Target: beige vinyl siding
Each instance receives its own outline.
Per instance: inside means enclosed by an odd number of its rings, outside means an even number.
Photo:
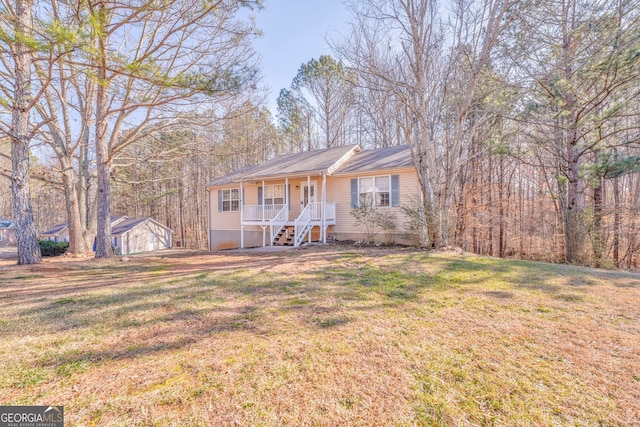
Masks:
[[[210,228],[213,230],[240,230],[240,211],[218,212],[218,190],[234,188],[240,188],[237,186],[230,186],[217,187],[209,190],[210,203],[209,203],[211,215],[210,220]]]
[[[355,226],[355,220],[351,213],[351,179],[363,177],[390,175],[399,175],[400,203],[400,207],[380,207],[375,209],[395,215],[397,219],[397,234],[405,234],[405,229],[406,219],[402,211],[401,207],[408,204],[413,200],[417,199],[420,193],[418,178],[415,170],[413,168],[401,170],[380,170],[373,172],[368,172],[344,176],[329,177],[327,184],[327,202],[336,202],[336,225],[330,229],[330,233],[336,235],[337,238],[352,238],[356,239],[360,238],[364,232],[363,226]],[[382,230],[379,230],[380,238],[384,234]]]

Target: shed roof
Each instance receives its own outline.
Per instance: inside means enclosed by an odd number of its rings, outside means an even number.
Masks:
[[[16,228],[16,225],[14,220],[0,218],[0,228]]]
[[[68,228],[68,222],[64,222],[64,223],[59,224],[41,233],[43,235],[56,235],[60,233],[64,230]]]
[[[159,222],[151,218],[147,217],[141,218],[128,218],[116,224],[112,229],[112,234],[117,236],[122,235],[133,229],[138,226],[148,221],[150,221],[168,230],[173,233],[173,231]]]
[[[334,172],[334,175],[341,175],[378,170],[399,168],[408,167],[412,167],[413,163],[408,145],[397,146],[368,150],[357,153],[347,160],[338,170]]]
[[[123,234],[149,219],[150,218],[128,218],[120,222],[112,228],[112,235],[119,235]]]
[[[319,150],[315,150],[278,156],[262,164],[236,171],[210,182],[207,187],[222,185],[242,181],[247,181],[280,176],[293,176],[314,173],[326,172],[337,162],[350,153],[360,151],[359,145],[348,145]]]

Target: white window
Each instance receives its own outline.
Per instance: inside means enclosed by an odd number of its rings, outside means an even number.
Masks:
[[[359,194],[359,206],[385,207],[390,206],[390,191],[391,187],[390,182],[390,176],[385,176],[367,177],[359,178],[358,182]]]
[[[267,205],[284,205],[284,184],[278,184],[276,185],[266,185],[263,192],[264,204]]]
[[[222,192],[222,211],[226,212],[233,211],[239,211],[239,189],[223,189]]]

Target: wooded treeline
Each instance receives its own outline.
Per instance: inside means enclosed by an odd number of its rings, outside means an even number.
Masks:
[[[144,104],[145,114],[132,114],[115,129],[111,123],[110,173],[112,189],[111,212],[133,216],[151,215],[175,230],[174,240],[178,246],[206,248],[206,200],[204,187],[207,181],[244,166],[259,163],[278,154],[349,144],[370,148],[410,144],[422,190],[417,210],[424,231],[424,247],[454,246],[482,254],[604,266],[637,267],[640,243],[640,0],[576,1],[459,0],[451,2],[420,0],[351,0],[346,3],[353,14],[349,31],[330,40],[334,52],[302,64],[290,87],[280,90],[275,119],[255,94],[255,80],[207,100],[206,109],[197,104],[212,95],[201,87],[185,84],[193,93],[166,98],[168,77],[149,79],[150,63],[129,58],[118,63],[120,88],[142,81],[145,95],[168,100],[159,111]],[[52,79],[56,101],[41,95],[35,111],[45,124],[33,140],[50,148],[37,150],[41,165],[34,169],[41,185],[64,189],[65,165],[58,152],[66,152],[70,163],[85,177],[84,212],[92,212],[88,200],[95,196],[94,108],[75,109],[88,130],[74,135],[75,147],[87,147],[88,152],[58,148],[49,117],[64,104],[85,103],[94,93],[85,86],[94,81],[74,68],[54,62],[73,82],[74,92],[65,96]],[[43,214],[36,208],[40,227],[60,212]],[[60,80],[62,71],[47,73],[35,67],[40,79],[53,75]],[[249,61],[244,44],[236,59]],[[53,152],[52,161],[43,160],[43,154]],[[185,56],[193,46],[179,51]],[[204,96],[194,101],[193,92]],[[80,219],[88,224],[90,214]],[[154,120],[144,122],[150,113]]]

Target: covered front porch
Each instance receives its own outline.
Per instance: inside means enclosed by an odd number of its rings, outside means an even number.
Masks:
[[[290,178],[240,182],[241,248],[245,247],[244,236],[245,228],[259,226],[262,230],[262,246],[273,245],[288,245],[297,247],[306,240],[310,242],[314,240],[326,243],[328,227],[336,224],[336,202],[326,201],[326,175],[322,174],[318,176],[294,177]]]

